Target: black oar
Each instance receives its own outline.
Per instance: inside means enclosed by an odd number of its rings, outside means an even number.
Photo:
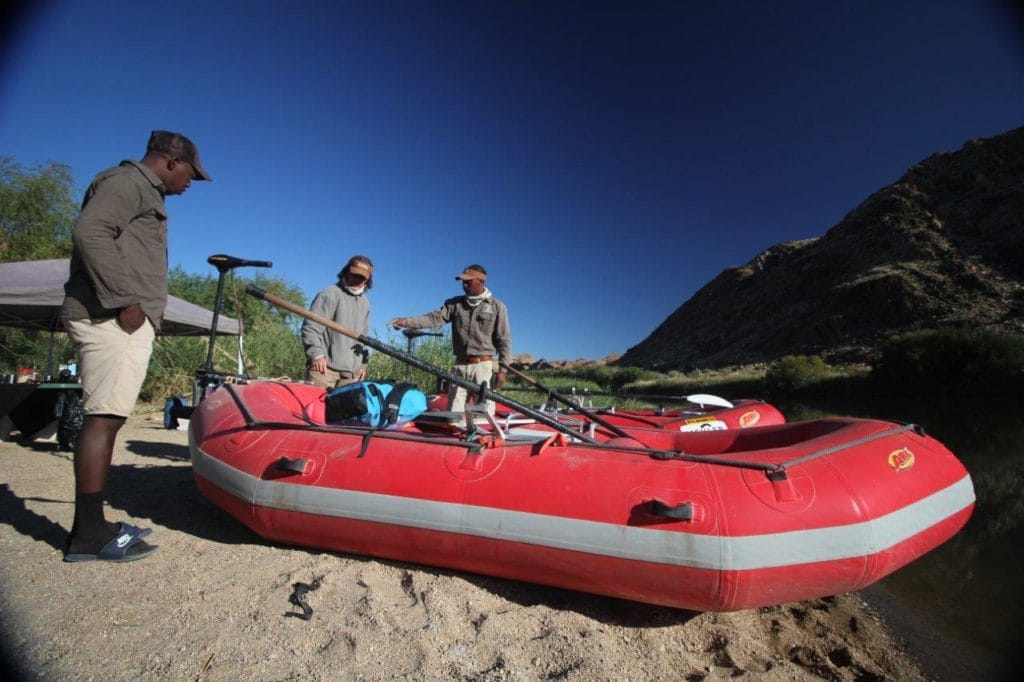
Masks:
[[[502,367],[529,384],[546,392],[548,396],[562,403],[583,415],[592,421],[608,429],[618,436],[629,438],[634,438],[630,434],[600,417],[595,413],[589,411],[573,401],[563,397],[554,390],[548,388],[507,364],[501,363]]]
[[[541,412],[534,410],[490,389],[484,384],[478,385],[467,379],[452,374],[381,342],[374,338],[359,334],[331,320],[315,314],[298,305],[269,293],[262,289],[250,284],[245,291],[254,297],[265,301],[299,316],[306,318],[419,369],[445,379],[476,394],[482,399],[488,399],[522,413],[551,428],[592,445],[600,445],[599,442],[549,417]]]

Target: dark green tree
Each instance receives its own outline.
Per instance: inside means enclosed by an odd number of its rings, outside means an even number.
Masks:
[[[7,156],[0,156],[0,262],[11,262],[69,257],[71,250],[71,229],[78,210],[78,203],[73,197],[73,182],[70,167],[53,161],[27,170]],[[53,336],[46,332],[0,327],[0,371],[8,373],[19,367],[37,366],[43,374],[51,370],[42,366],[50,351],[49,346],[52,340],[54,361],[58,363],[70,357],[70,344],[64,334]]]
[[[9,262],[69,257],[71,250],[71,228],[78,211],[78,203],[73,197],[73,183],[71,170],[67,165],[53,162],[27,170],[8,157],[0,155],[0,262]]]
[[[27,170],[10,158],[0,156],[0,263],[70,257],[71,251],[71,230],[80,206],[74,194],[71,170],[67,165],[54,162]],[[295,303],[304,304],[305,298],[302,290],[281,280],[259,276],[252,280],[228,275],[222,314],[241,318],[245,325],[245,371],[252,376],[288,376],[301,379],[304,375],[304,356],[298,332],[300,321],[278,309],[266,305],[244,294],[245,285],[251,282]],[[140,397],[143,402],[161,402],[169,395],[190,395],[193,373],[206,362],[209,336],[185,338],[159,337],[155,345],[149,372]],[[73,350],[67,335],[0,327],[0,371],[13,372],[18,366],[37,367],[43,375],[50,370],[44,366],[52,339],[55,364],[72,358]],[[170,293],[198,305],[213,309],[218,279],[211,274],[194,275],[175,267],[169,274]],[[237,337],[218,337],[213,359],[215,367],[230,372],[236,371]]]

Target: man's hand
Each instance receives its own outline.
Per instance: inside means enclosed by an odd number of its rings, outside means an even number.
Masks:
[[[495,388],[500,388],[506,384],[507,378],[507,371],[501,368],[495,376],[493,384]]]
[[[392,327],[397,330],[407,326],[406,319],[404,318],[393,318],[387,323]]]
[[[364,381],[366,377],[366,367],[360,367],[360,369],[356,372],[355,376],[355,380],[359,382]]]
[[[120,309],[117,316],[117,320],[120,327],[126,332],[131,334],[138,330],[146,322],[146,316],[139,304],[133,304]]]
[[[320,356],[310,361],[310,369],[317,372],[322,373],[326,373],[327,369],[327,361],[325,356]]]

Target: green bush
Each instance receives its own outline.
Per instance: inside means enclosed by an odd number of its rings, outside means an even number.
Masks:
[[[1020,387],[1024,373],[1024,336],[987,330],[959,327],[916,331],[892,337],[882,346],[879,360],[873,365],[872,378],[890,390],[902,392],[951,391],[979,394],[996,390],[1013,390]]]
[[[242,320],[244,326],[243,355],[245,373],[254,377],[290,378],[300,380],[305,379],[305,355],[298,333],[301,323],[300,318],[243,293],[246,286],[251,283],[292,302],[304,305],[304,295],[298,288],[281,280],[258,275],[252,279],[231,274],[225,280],[221,314]],[[209,346],[209,336],[195,337],[158,337],[140,395],[140,402],[161,404],[169,396],[191,396],[195,371],[205,365]],[[210,309],[214,307],[218,279],[211,274],[195,275],[174,267],[169,273],[169,289],[171,294]],[[214,368],[232,374],[237,371],[238,339],[233,336],[217,336],[212,360]]]
[[[422,370],[413,368],[403,361],[378,351],[371,351],[367,373],[368,379],[376,381],[409,381],[428,394],[436,391],[438,380],[435,374]],[[412,355],[423,362],[448,372],[454,364],[454,354],[450,337],[450,332],[446,331],[444,337],[422,337],[415,341],[412,350]],[[390,337],[382,342],[406,354],[409,349],[408,342],[402,337],[394,338]]]
[[[574,378],[583,381],[592,383],[597,387],[606,389],[610,387],[617,368],[607,365],[589,365],[561,370],[557,372],[561,377],[568,379]]]
[[[609,385],[610,391],[617,392],[627,385],[652,377],[659,376],[657,373],[637,367],[623,367],[618,369],[611,378]]]
[[[781,358],[771,365],[765,374],[765,380],[768,390],[773,393],[791,393],[797,391],[825,378],[831,373],[831,368],[821,356],[789,355]]]
[[[619,391],[625,386],[631,383],[662,376],[656,372],[636,367],[617,367],[609,365],[588,365],[559,371],[560,375],[567,378],[573,377],[585,382],[590,382],[601,389],[606,391],[615,392]]]

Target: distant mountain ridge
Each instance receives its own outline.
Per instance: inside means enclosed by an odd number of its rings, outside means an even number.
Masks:
[[[934,154],[914,166],[899,180],[873,194],[821,237],[779,244],[768,249],[743,266],[727,269],[692,296],[639,344],[629,349],[616,364],[660,370],[710,368],[766,362],[791,354],[821,354],[834,361],[866,360],[890,334],[957,323],[1024,334],[1024,127],[993,137],[968,141],[959,151]]]

